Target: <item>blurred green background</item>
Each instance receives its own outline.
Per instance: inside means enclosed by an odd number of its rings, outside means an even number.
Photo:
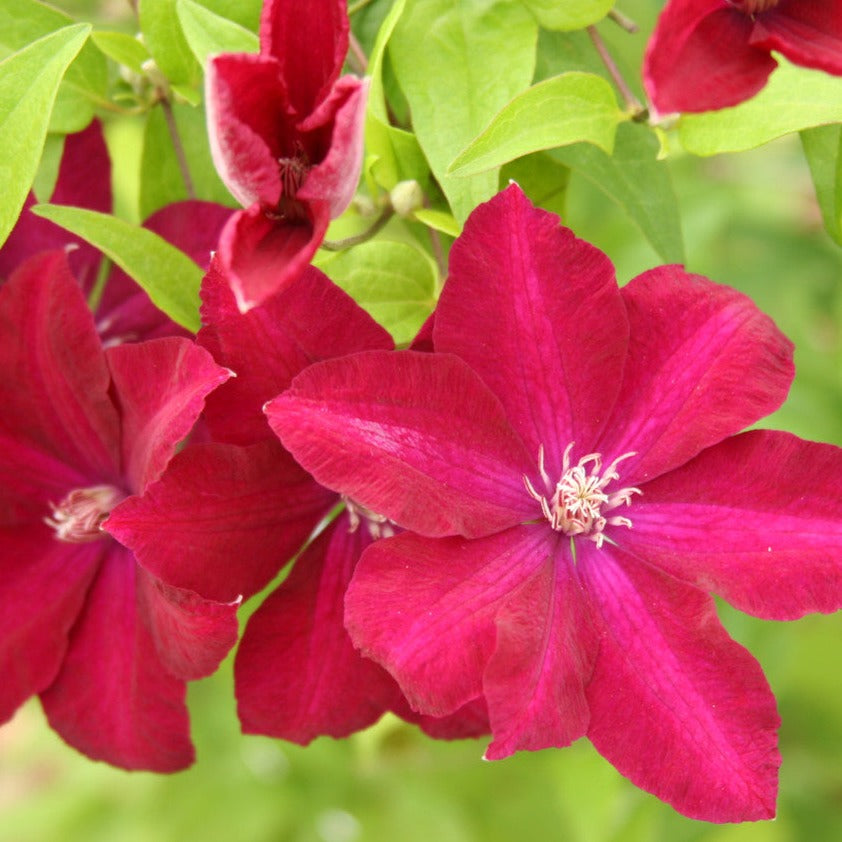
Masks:
[[[519,839],[577,842],[704,840],[711,842],[784,842],[842,840],[842,616],[812,617],[790,624],[765,623],[739,614],[722,605],[721,615],[732,634],[758,657],[777,697],[783,721],[779,817],[773,822],[722,827],[688,820],[624,780],[584,740],[566,750],[526,753],[495,763],[482,762],[483,742],[436,743],[393,717],[346,741],[319,740],[307,748],[240,734],[234,708],[230,663],[210,679],[191,685],[189,695],[198,759],[193,769],[171,776],[121,772],[79,756],[48,729],[37,702],[30,702],[0,732],[0,842],[166,842],[180,840],[271,842],[492,842]],[[676,154],[670,163],[682,213],[688,268],[748,293],[796,343],[797,376],[788,404],[764,424],[842,445],[842,342],[842,251],[825,235],[798,139],[790,136],[753,152],[702,160]],[[586,180],[572,176],[564,221],[609,254],[622,282],[660,261],[631,221]],[[127,0],[67,2],[54,3],[79,18],[126,26]],[[604,24],[599,28],[628,67],[638,66],[645,39]],[[123,160],[137,160],[137,130],[130,124],[110,127],[111,141],[122,146]],[[132,164],[116,173],[117,208],[131,207],[134,173]],[[621,6],[649,31],[659,3],[639,0]]]

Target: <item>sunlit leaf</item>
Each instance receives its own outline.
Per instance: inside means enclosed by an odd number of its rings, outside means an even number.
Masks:
[[[142,64],[150,58],[148,50],[140,40],[124,33],[107,31],[97,31],[92,34],[91,38],[98,48],[107,56],[119,64],[123,65],[136,73],[141,74],[143,71]]]
[[[801,138],[806,157],[810,168],[825,227],[828,233],[835,242],[842,245],[842,125],[830,125],[802,131]]]
[[[186,40],[200,65],[204,67],[209,55],[224,52],[257,52],[259,48],[258,38],[256,34],[234,22],[211,11],[193,0],[176,0],[176,8]]]
[[[199,80],[200,68],[186,40],[179,24],[176,9],[176,0],[140,0],[138,10],[139,19],[144,41],[160,70],[171,84],[188,86]]]
[[[558,30],[574,30],[581,29],[602,19],[613,6],[613,0],[522,0],[544,28]]]

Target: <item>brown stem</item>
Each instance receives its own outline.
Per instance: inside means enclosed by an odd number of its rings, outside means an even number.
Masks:
[[[366,73],[368,66],[368,59],[359,42],[352,32],[349,35],[349,50],[348,55],[349,63],[356,65],[355,70],[362,75]]]
[[[170,101],[162,93],[160,102],[182,176],[187,192],[189,199],[196,199],[196,194],[190,173],[186,157]]]
[[[616,9],[612,9],[608,14],[608,17],[627,32],[633,34],[639,31],[639,27],[636,22]]]
[[[364,231],[356,235],[337,241],[323,241],[320,247],[328,251],[342,251],[365,242],[372,238],[375,235],[385,226],[393,215],[394,211],[392,206],[385,207],[380,215],[370,227]]]
[[[587,26],[587,31],[598,53],[610,75],[620,92],[633,119],[638,119],[646,114],[646,109],[638,99],[624,79],[595,26]]]

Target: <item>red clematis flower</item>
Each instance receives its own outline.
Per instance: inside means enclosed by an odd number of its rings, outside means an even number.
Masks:
[[[29,695],[39,694],[50,724],[69,743],[91,757],[127,768],[173,771],[193,762],[184,682],[211,673],[237,639],[236,604],[220,604],[164,582],[138,563],[130,551],[103,531],[108,514],[158,478],[201,412],[205,396],[229,376],[206,352],[187,339],[171,337],[102,350],[92,317],[62,251],[44,253],[25,262],[0,289],[0,393],[4,402],[0,423],[0,562],[0,721],[6,721]]]
[[[238,711],[244,730],[307,743],[319,735],[345,736],[372,723],[390,709],[441,737],[467,736],[488,731],[483,702],[472,702],[451,721],[433,722],[410,711],[397,685],[384,669],[356,652],[343,625],[344,593],[362,551],[382,536],[395,533],[392,523],[319,485],[280,445],[261,410],[266,401],[286,389],[294,376],[311,363],[359,351],[393,348],[391,336],[319,270],[311,267],[281,291],[242,315],[238,310],[228,284],[214,266],[203,283],[203,326],[198,340],[238,375],[209,397],[206,418],[215,442],[187,448],[173,460],[166,474],[143,495],[125,503],[110,518],[108,527],[163,579],[224,602],[239,594],[249,597],[264,587],[298,550],[316,526],[344,501],[344,507],[298,557],[288,577],[261,605],[246,625],[235,664]]]
[[[619,290],[607,257],[562,227],[555,216],[534,208],[514,185],[473,213],[451,252],[451,266],[432,330],[435,353],[371,353],[313,364],[267,408],[267,417],[287,448],[322,482],[412,531],[379,541],[365,551],[346,595],[346,623],[357,646],[392,672],[416,710],[443,716],[480,695],[487,703],[493,739],[486,756],[499,759],[517,750],[566,745],[585,735],[624,775],[692,817],[716,821],[769,818],[774,812],[778,765],[776,704],[757,662],[719,624],[710,591],[763,618],[790,619],[811,611],[832,612],[842,605],[842,450],[771,431],[738,432],[782,403],[793,375],[790,344],[744,295],[673,266],[649,270]]]
[[[309,262],[322,241],[330,219],[341,214],[352,199],[361,172],[362,134],[367,82],[348,75],[338,78],[348,48],[349,28],[346,0],[266,0],[260,21],[260,54],[222,54],[210,59],[207,74],[207,115],[213,158],[224,183],[246,209],[233,217],[222,233],[218,255],[241,310],[245,311],[293,280]]]
[[[651,101],[661,113],[705,111],[733,106],[753,96],[763,88],[777,64],[770,51],[776,51],[797,65],[819,69],[835,75],[842,75],[842,2],[836,0],[670,0],[661,14],[646,52],[643,73],[644,83]]]

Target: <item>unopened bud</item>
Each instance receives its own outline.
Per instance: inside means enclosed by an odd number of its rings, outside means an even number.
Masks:
[[[416,210],[423,206],[424,195],[420,185],[414,180],[406,180],[398,183],[390,192],[390,202],[396,214],[401,217],[408,217]]]

